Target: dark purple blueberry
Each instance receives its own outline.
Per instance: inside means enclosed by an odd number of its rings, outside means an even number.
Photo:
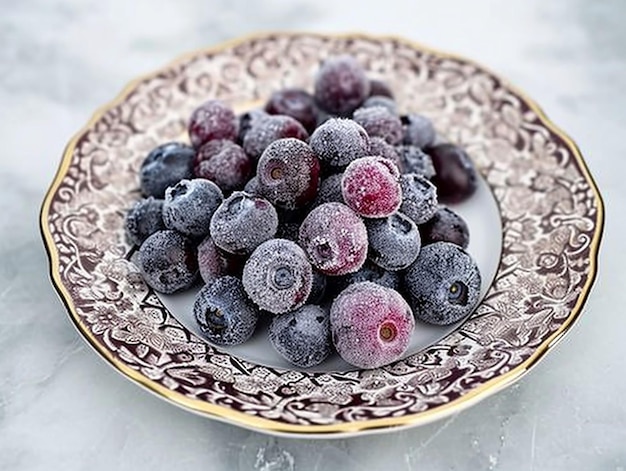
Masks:
[[[238,121],[233,110],[220,100],[211,100],[206,102],[194,110],[191,116],[188,128],[189,135],[192,145],[196,148],[211,140],[225,139],[235,141],[238,135]]]
[[[279,354],[289,362],[301,368],[313,367],[323,362],[330,354],[332,350],[329,316],[323,309],[318,306],[308,304],[294,311],[274,317],[269,328],[269,338],[272,345]]]
[[[401,117],[404,133],[403,142],[408,145],[412,145],[422,149],[431,146],[435,142],[436,136],[436,132],[432,123],[429,119],[422,115],[414,114],[406,115]]]
[[[433,178],[433,183],[437,186],[439,199],[443,203],[450,204],[459,203],[469,198],[476,190],[478,182],[477,172],[468,154],[461,148],[455,145],[446,143],[437,145],[429,148],[428,153],[432,159],[436,174]]]
[[[370,93],[370,83],[363,68],[354,57],[344,55],[327,59],[321,66],[315,79],[314,96],[317,104],[323,109],[331,113],[343,116],[348,116],[363,103]]]
[[[370,149],[369,137],[366,131],[362,127],[352,120],[339,118],[331,118],[316,129],[311,136],[310,143],[311,147],[320,160],[332,166],[336,167],[345,166],[357,158],[369,155]]]
[[[203,334],[209,341],[218,345],[235,345],[243,343],[251,337],[254,332],[260,312],[247,297],[240,280],[231,276],[224,276],[207,285],[197,294],[193,309],[194,316]]]
[[[394,147],[397,153],[401,162],[399,166],[401,173],[414,173],[423,176],[428,179],[432,179],[435,174],[435,169],[431,157],[419,148],[411,145],[401,145]]]
[[[197,278],[198,272],[198,267],[195,247],[189,239],[175,231],[169,230],[157,231],[148,237],[140,247],[138,255],[138,266],[146,283],[157,291],[168,294],[189,288]]]
[[[417,259],[406,271],[404,280],[406,289],[410,296],[410,302],[416,318],[428,323],[439,325],[447,325],[457,322],[469,315],[478,303],[481,284],[481,279],[478,267],[472,257],[459,246],[446,242],[438,242],[423,247]]]
[[[410,218],[415,224],[420,225],[427,221],[434,215],[438,208],[437,189],[433,183],[421,175],[411,173],[400,176],[400,183],[402,190],[402,202],[400,206],[400,211]]]
[[[238,116],[239,124],[239,131],[237,141],[238,144],[243,145],[243,143],[245,136],[250,129],[255,126],[261,121],[265,119],[269,116],[264,110],[258,109],[253,109]]]
[[[278,225],[278,217],[275,209],[268,201],[262,198],[250,195],[244,192],[235,192],[221,203],[213,215],[210,222],[210,234],[215,244],[224,251],[234,254],[249,254],[259,245],[275,236]]]
[[[165,199],[163,207],[163,219],[167,228],[176,230],[186,235],[197,237],[205,236],[209,233],[210,221],[213,214],[224,198],[222,192],[216,184],[209,180],[199,179],[183,180],[166,190]]]
[[[437,242],[449,242],[460,246],[466,249],[469,244],[469,229],[467,224],[462,217],[448,207],[440,206],[433,216],[426,222],[418,227],[422,238],[422,244],[425,245]]]
[[[342,275],[356,271],[363,265],[367,255],[367,234],[365,226],[361,219],[348,207],[340,203],[324,203],[311,211],[300,226],[299,241],[312,263],[318,270],[327,275]]]
[[[265,111],[270,114],[275,115],[285,115],[290,116],[300,122],[307,131],[311,132],[315,129],[317,117],[315,104],[312,95],[304,90],[295,88],[284,89],[274,92],[265,106]]]
[[[394,162],[399,169],[400,173],[404,173],[404,163],[396,149],[396,147],[391,145],[381,137],[372,137],[370,140],[370,149],[369,156],[379,156],[390,160]]]
[[[195,150],[191,147],[185,144],[177,142],[171,142],[159,146],[150,152],[143,162],[139,171],[140,186],[142,193],[146,196],[151,196],[162,199],[167,188],[179,182],[180,180],[192,178],[193,174],[193,162],[195,155]]]
[[[263,153],[258,163],[257,174],[259,186],[264,197],[274,204],[287,209],[294,209],[305,205],[313,200],[317,192],[319,181],[320,164],[318,159],[307,143],[294,138],[286,138],[272,142]]]
[[[321,181],[317,195],[312,205],[313,208],[325,203],[332,202],[344,203],[341,187],[341,181],[343,174],[334,174],[322,180]]]
[[[359,270],[353,273],[338,278],[335,283],[338,291],[341,291],[350,285],[356,283],[366,281],[372,282],[391,289],[398,290],[400,286],[400,277],[399,273],[386,270],[370,261],[368,259]]]
[[[163,200],[156,199],[151,196],[136,203],[133,207],[127,214],[125,222],[126,233],[130,242],[139,247],[147,237],[158,231],[166,229],[162,217]]]
[[[323,299],[326,292],[327,284],[327,278],[324,274],[317,270],[313,268],[313,278],[311,291],[307,299],[307,303],[312,304],[319,304]]]
[[[389,86],[384,82],[380,80],[374,79],[370,79],[370,97],[377,96],[382,96],[387,97],[392,99],[394,98],[393,93]]]
[[[370,157],[364,157],[354,160],[344,171],[342,179],[342,192],[345,203],[359,215],[368,218],[379,218],[388,216],[398,210],[402,201],[402,192],[399,181],[399,170],[392,161],[376,156]]]
[[[392,114],[395,116],[398,116],[398,110],[395,101],[391,98],[383,96],[372,96],[367,98],[363,104],[362,103],[362,108],[367,108],[379,106],[385,108]]]
[[[271,239],[258,246],[247,261],[244,267],[242,281],[246,292],[252,301],[262,309],[275,314],[284,313],[296,309],[304,304],[311,291],[313,278],[312,267],[303,251],[296,243],[282,239]]]
[[[406,268],[414,262],[420,252],[421,240],[417,225],[402,213],[395,213],[388,217],[381,219],[370,219],[365,221],[369,244],[369,259],[386,270],[397,271]]]
[[[403,135],[403,130],[402,123],[399,117],[391,112],[386,107],[380,106],[374,106],[370,107],[357,109],[353,115],[353,119],[362,126],[370,137],[383,137],[390,145],[397,145],[402,141]]]
[[[415,326],[414,317],[408,304],[398,292],[370,282],[361,282],[350,286],[340,293],[331,306],[330,317],[332,340],[339,355],[347,362],[359,368],[377,368],[398,360],[407,351]]]
[[[243,141],[243,147],[246,153],[254,159],[258,160],[267,147],[273,142],[280,139],[289,138],[293,138],[302,141],[306,141],[309,136],[304,127],[296,120],[290,116],[278,115],[270,115],[264,119],[259,119],[246,134]]]
[[[199,148],[196,155],[194,169],[194,177],[207,179],[212,181],[218,185],[223,191],[228,192],[243,188],[253,170],[255,163],[243,150],[240,146],[229,140],[214,140],[206,143]]]
[[[231,274],[234,270],[233,262],[223,254],[214,243],[209,235],[198,245],[197,252],[198,264],[200,275],[205,284],[210,284],[218,278]]]

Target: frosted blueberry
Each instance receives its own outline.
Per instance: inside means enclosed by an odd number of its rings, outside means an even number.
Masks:
[[[419,225],[427,221],[434,215],[438,208],[437,189],[434,184],[422,176],[415,174],[406,174],[401,176],[400,183],[402,190],[402,202],[400,206],[400,211],[411,219],[415,224]]]
[[[146,196],[152,196],[156,198],[163,198],[167,188],[179,182],[180,180],[192,178],[193,174],[193,162],[195,155],[195,150],[191,147],[185,144],[177,142],[171,142],[159,146],[152,150],[144,160],[139,171],[139,176],[141,191]]]
[[[332,166],[337,167],[345,166],[357,158],[369,155],[370,147],[370,139],[365,129],[354,121],[349,119],[331,118],[326,121],[317,128],[311,136],[310,143],[311,147],[320,160]]]
[[[211,217],[223,200],[223,193],[216,184],[209,180],[199,179],[183,180],[166,190],[165,201],[163,207],[163,220],[167,228],[176,230],[186,235],[198,237],[208,235]]]
[[[130,242],[137,246],[141,245],[145,239],[157,231],[165,229],[162,216],[163,200],[156,199],[153,197],[149,197],[136,203],[127,214],[125,222],[125,227],[127,236]]]
[[[401,213],[397,212],[386,218],[378,219],[370,219],[365,221],[368,235],[369,247],[369,259],[386,270],[397,271],[406,268],[414,262],[419,253],[421,245],[420,234],[416,224],[407,217]]]

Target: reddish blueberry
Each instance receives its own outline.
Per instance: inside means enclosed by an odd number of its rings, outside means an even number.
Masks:
[[[370,97],[377,96],[382,96],[387,97],[392,99],[394,98],[393,93],[390,87],[384,82],[380,80],[376,79],[370,79]]]
[[[188,128],[190,139],[193,146],[198,148],[205,143],[211,140],[224,139],[235,141],[238,135],[238,121],[233,110],[220,100],[211,100],[206,102],[194,110],[191,116]]]
[[[321,66],[315,79],[314,90],[314,96],[318,105],[328,112],[343,116],[348,116],[363,103],[370,93],[370,83],[363,68],[356,59],[350,56],[344,55],[327,59]]]
[[[370,140],[370,151],[368,155],[373,156],[379,156],[390,160],[394,162],[398,168],[399,172],[404,174],[404,164],[395,146],[390,145],[387,141],[380,137],[371,137]]]
[[[221,252],[209,235],[197,246],[197,252],[198,264],[200,275],[205,284],[210,284],[218,278],[231,274],[234,270],[234,265],[231,259]]]
[[[371,107],[357,109],[354,113],[353,119],[364,128],[370,137],[381,137],[387,141],[390,145],[397,145],[402,141],[403,135],[402,124],[399,117],[391,112],[387,108],[380,106],[375,106]]]
[[[243,188],[249,177],[254,167],[254,162],[243,150],[240,146],[229,140],[214,140],[206,143],[199,148],[195,158],[194,167],[194,177],[207,179],[212,181],[218,185],[224,192],[229,192],[234,190]]]
[[[265,111],[270,114],[275,115],[285,115],[290,116],[300,122],[307,131],[311,132],[315,129],[317,119],[315,103],[312,95],[304,90],[295,88],[288,88],[274,92],[265,106]]]
[[[309,136],[304,127],[296,120],[290,116],[278,115],[270,115],[265,118],[255,121],[252,126],[245,135],[243,142],[243,147],[246,153],[254,159],[258,160],[267,147],[274,141],[285,138],[293,138],[302,141],[306,141]]]
[[[381,218],[393,214],[400,206],[402,199],[402,192],[399,181],[399,172],[397,167],[392,161],[376,156],[360,158],[352,162],[343,173],[342,184],[342,193],[346,204],[358,214],[368,218]]]
[[[339,294],[331,306],[330,320],[333,343],[340,356],[347,362],[357,367],[369,369],[383,366],[398,360],[407,350],[415,327],[414,318],[410,307],[397,291],[369,282],[361,282],[352,285]]]
[[[318,270],[327,275],[342,275],[356,271],[363,265],[367,255],[367,233],[364,223],[351,209],[340,203],[325,203],[312,210],[301,224],[299,236],[300,243],[308,255],[310,261]]]

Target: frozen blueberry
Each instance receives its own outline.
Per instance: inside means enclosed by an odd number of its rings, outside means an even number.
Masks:
[[[435,174],[435,169],[432,160],[429,155],[416,146],[408,145],[400,145],[395,147],[397,153],[399,157],[400,165],[398,165],[402,172],[403,173],[414,173],[423,176],[428,179],[432,179]]]
[[[244,138],[247,133],[251,128],[256,126],[259,122],[265,119],[270,115],[263,110],[259,109],[254,109],[241,114],[238,118],[238,123],[239,131],[237,139],[237,144],[243,145]]]
[[[393,93],[390,87],[384,82],[380,80],[376,79],[370,79],[370,97],[377,96],[382,96],[387,97],[392,99],[394,98]]]
[[[322,124],[315,130],[311,136],[310,143],[311,147],[320,160],[332,166],[338,167],[347,165],[355,159],[369,155],[370,147],[369,136],[362,126],[350,119],[332,118]]]
[[[288,88],[274,92],[265,106],[265,111],[270,114],[277,115],[285,115],[290,116],[300,122],[308,132],[312,132],[316,126],[316,109],[313,96],[304,90],[295,88]]]
[[[244,188],[244,192],[245,192],[251,195],[261,196],[261,191],[259,187],[258,178],[257,176],[253,176],[245,185]]]
[[[300,140],[293,138],[286,138],[272,142],[265,150],[258,162],[257,171],[258,182],[262,195],[275,205],[288,209],[294,209],[305,205],[314,199],[318,188],[320,179],[319,175],[320,169],[319,160],[308,145]]]
[[[362,282],[351,285],[336,298],[331,307],[330,320],[333,343],[340,356],[347,362],[359,368],[377,368],[398,360],[406,352],[415,327],[414,318],[410,307],[398,292],[370,282]]]
[[[284,313],[296,309],[304,304],[311,291],[313,278],[312,268],[304,252],[296,243],[282,239],[271,239],[258,246],[247,261],[244,267],[242,280],[244,288],[250,299],[262,309],[275,314]]]
[[[388,143],[383,138],[379,137],[371,137],[370,140],[370,149],[369,156],[379,156],[390,160],[394,162],[398,168],[401,173],[405,173],[404,170],[404,163],[395,147]]]
[[[193,161],[195,156],[195,152],[193,148],[185,144],[177,142],[171,142],[159,146],[152,150],[144,160],[139,171],[140,186],[142,193],[146,196],[152,196],[156,198],[163,198],[166,189],[184,179],[190,179],[193,175]]]
[[[258,160],[267,147],[273,142],[279,139],[292,138],[302,141],[306,141],[309,136],[304,127],[296,120],[290,116],[278,115],[270,115],[263,119],[256,121],[246,134],[243,140],[243,147],[246,153],[254,159]]]
[[[440,201],[447,204],[458,203],[466,200],[474,193],[477,187],[478,180],[477,173],[467,153],[461,148],[455,145],[446,143],[430,147],[427,151],[432,159],[436,174],[433,178],[433,182],[437,187]]]
[[[383,138],[389,143],[393,145],[399,144],[403,138],[403,130],[402,123],[399,117],[391,112],[388,108],[381,106],[371,106],[373,107],[361,108],[356,110],[353,115],[353,119],[362,126],[370,137],[378,136]]]
[[[427,221],[434,215],[438,208],[437,187],[424,177],[417,174],[406,174],[401,176],[400,183],[402,190],[402,202],[400,207],[400,211],[410,218],[415,224],[419,225]]]
[[[406,268],[414,262],[420,252],[421,240],[417,225],[406,216],[397,212],[386,218],[380,219],[370,219],[365,221],[369,244],[369,259],[386,270],[397,271]]]
[[[334,174],[322,180],[321,181],[316,198],[312,204],[313,208],[325,203],[334,202],[344,203],[341,187],[342,174]]]
[[[172,230],[165,230],[156,232],[148,237],[141,246],[138,255],[138,266],[147,284],[157,291],[168,294],[189,288],[197,278],[198,268],[195,247],[188,238]]]
[[[247,297],[240,280],[231,276],[224,276],[207,285],[197,294],[193,308],[194,316],[203,334],[210,342],[220,345],[235,345],[243,343],[251,337],[254,332],[260,312]]]
[[[192,145],[197,148],[210,140],[225,139],[235,141],[238,135],[238,121],[233,110],[224,103],[218,100],[209,100],[194,110],[190,118],[188,129],[189,134]]]
[[[194,168],[194,175],[199,178],[204,178],[212,181],[218,185],[224,192],[229,192],[243,187],[247,181],[255,165],[253,160],[246,154],[240,146],[229,140],[214,140],[206,143],[199,148],[195,159]]]
[[[135,205],[127,214],[125,222],[126,233],[130,242],[139,247],[147,237],[158,231],[165,229],[162,216],[163,200],[156,199],[152,197],[147,198],[139,201]]]
[[[194,179],[192,180],[182,180],[174,186],[167,189],[163,209],[163,219],[167,229],[174,229],[186,235],[198,237],[208,235],[211,217],[224,198],[219,187],[211,181],[204,179]]]
[[[406,271],[404,281],[406,289],[410,296],[410,301],[416,318],[428,323],[439,325],[446,325],[454,323],[464,318],[471,313],[478,303],[481,284],[481,279],[478,267],[472,257],[459,246],[446,242],[438,242],[423,247],[417,259]]]
[[[235,192],[221,203],[213,215],[210,222],[210,234],[216,245],[227,252],[234,254],[249,254],[260,244],[274,237],[278,226],[278,217],[275,209],[268,201],[262,198],[250,195],[244,192]]]
[[[306,305],[294,311],[274,317],[269,329],[269,339],[276,351],[289,362],[301,368],[306,368],[318,365],[328,357],[332,350],[332,345],[330,335],[330,325],[328,315],[322,308],[314,305]]]
[[[327,59],[320,68],[315,78],[314,95],[316,103],[323,109],[331,113],[343,116],[347,116],[360,106],[370,94],[370,83],[363,68],[356,59],[350,56],[344,55]]]
[[[306,252],[312,264],[325,275],[342,275],[356,271],[363,265],[367,255],[367,233],[364,223],[351,209],[340,203],[324,203],[311,211],[300,226],[299,241]]]
[[[197,252],[198,264],[200,275],[205,284],[210,284],[218,278],[231,274],[234,270],[234,266],[232,260],[225,256],[214,243],[209,235],[198,245]]]
[[[368,108],[378,106],[385,108],[392,114],[398,116],[398,111],[397,106],[395,102],[392,98],[376,95],[378,96],[372,96],[365,100],[361,108]]]
[[[460,246],[466,249],[469,244],[469,229],[467,224],[461,216],[449,208],[444,206],[440,206],[433,216],[426,222],[418,227],[422,238],[422,244],[425,245],[437,242],[450,242]]]
[[[368,218],[379,218],[389,216],[399,208],[402,200],[402,192],[399,181],[399,171],[397,167],[392,161],[376,156],[359,158],[351,163],[343,173],[342,182],[342,193],[346,204],[358,214]]]
[[[404,133],[403,142],[406,144],[415,146],[422,149],[431,146],[435,142],[436,132],[432,123],[429,119],[422,115],[416,114],[412,114],[401,117]]]

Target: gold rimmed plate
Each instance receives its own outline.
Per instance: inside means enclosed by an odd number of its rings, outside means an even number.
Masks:
[[[463,409],[521,377],[563,336],[580,314],[594,280],[603,221],[602,199],[577,147],[569,137],[552,124],[534,102],[493,73],[472,61],[397,38],[350,34],[340,36],[276,33],[246,38],[192,54],[130,84],[115,100],[101,108],[69,143],[41,210],[41,230],[49,256],[52,281],[81,335],[120,373],[170,402],[204,415],[263,432],[313,436],[339,436],[423,424]],[[482,177],[478,200],[466,208],[472,234],[470,249],[478,253],[484,280],[482,301],[469,319],[444,331],[434,331],[419,340],[404,359],[378,370],[360,371],[337,366],[313,371],[296,370],[273,360],[263,349],[238,350],[216,348],[200,338],[190,323],[183,298],[159,296],[145,285],[129,257],[131,249],[124,237],[124,213],[138,198],[137,172],[143,158],[155,145],[181,137],[193,107],[210,98],[222,99],[237,108],[264,101],[275,89],[291,85],[311,89],[315,70],[326,57],[346,53],[356,56],[371,76],[389,82],[403,111],[419,111],[432,119],[439,134],[467,149]]]

